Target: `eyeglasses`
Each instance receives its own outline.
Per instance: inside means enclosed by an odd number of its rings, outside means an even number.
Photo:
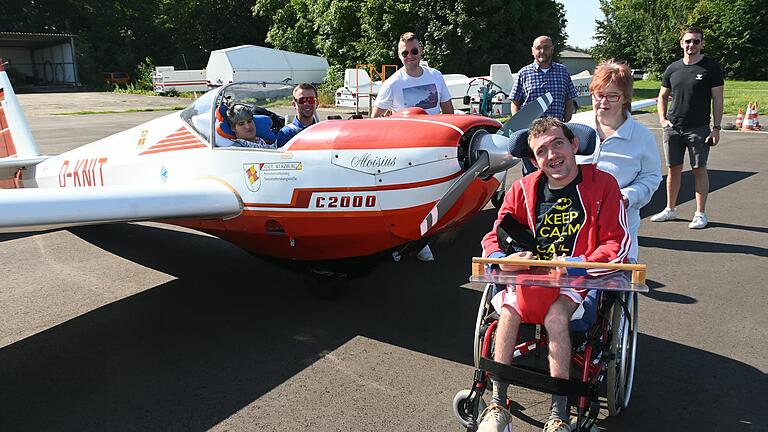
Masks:
[[[405,50],[400,53],[403,58],[404,58],[408,57],[409,53],[415,56],[419,54],[419,49],[417,48],[412,48],[410,51],[406,50]]]
[[[620,100],[621,96],[621,94],[612,93],[608,94],[604,93],[591,93],[592,99],[596,101],[600,101],[603,99],[605,99],[610,102],[616,102]]]
[[[701,39],[688,39],[683,41],[685,42],[683,43],[688,44],[697,45],[701,43]]]
[[[295,97],[294,100],[299,104],[310,104],[314,105],[316,102],[316,97],[312,96],[308,97],[301,97],[297,99]]]

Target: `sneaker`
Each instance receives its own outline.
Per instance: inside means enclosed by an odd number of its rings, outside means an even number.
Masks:
[[[510,412],[504,406],[494,403],[493,403],[484,410],[480,416],[480,423],[477,432],[512,432],[512,417]]]
[[[432,252],[428,244],[427,243],[422,250],[420,250],[416,256],[421,261],[429,262],[434,261],[434,257]]]
[[[676,209],[671,209],[667,207],[661,212],[652,216],[651,219],[652,222],[662,222],[666,221],[675,220],[677,217]]]
[[[571,428],[569,424],[558,418],[552,419],[547,422],[544,427],[543,432],[571,432]]]
[[[706,216],[703,212],[698,212],[697,210],[694,214],[692,221],[688,226],[691,229],[700,229],[705,228],[708,224],[708,220]]]

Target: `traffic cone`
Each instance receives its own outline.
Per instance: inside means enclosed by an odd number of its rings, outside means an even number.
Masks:
[[[760,130],[761,128],[761,126],[758,119],[758,107],[755,101],[753,110],[754,112],[754,123],[753,128],[756,130]]]
[[[744,131],[749,131],[753,130],[754,123],[753,122],[754,118],[753,116],[752,105],[753,104],[749,103],[748,104],[746,115],[743,122],[741,130]]]
[[[736,128],[739,129],[743,126],[743,119],[744,121],[743,111],[740,107],[738,113],[735,123]]]

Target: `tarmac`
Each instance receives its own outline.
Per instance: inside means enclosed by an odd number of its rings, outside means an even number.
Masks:
[[[306,295],[299,275],[211,236],[158,223],[124,223],[31,233],[0,234],[0,317],[0,430],[45,430],[384,431],[463,431],[450,412],[452,396],[472,383],[472,331],[482,286],[467,283],[471,257],[480,254],[479,239],[491,228],[496,212],[489,207],[463,228],[432,240],[436,262],[383,262],[339,301],[322,301]],[[613,419],[602,413],[598,430],[619,431],[680,430],[723,431],[765,431],[768,381],[768,297],[763,292],[768,252],[768,175],[768,133],[725,131],[710,156],[709,228],[700,231],[686,228],[694,209],[692,172],[684,170],[677,222],[651,223],[647,217],[665,207],[664,183],[641,214],[640,261],[647,264],[650,293],[640,297],[637,371],[630,407]],[[34,135],[45,153],[57,153],[168,113],[146,112],[64,116],[38,111],[28,117]],[[549,406],[549,395],[514,387],[515,431],[540,431]],[[27,113],[44,104],[72,113],[103,104],[110,111],[130,104],[88,95],[80,107],[69,92],[61,102],[55,94],[18,96]],[[655,113],[638,117],[661,141]],[[138,96],[131,104],[158,107],[157,98]],[[515,167],[509,177],[520,176]]]

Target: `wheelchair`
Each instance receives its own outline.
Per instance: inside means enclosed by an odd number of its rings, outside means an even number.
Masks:
[[[551,394],[566,395],[577,413],[570,426],[573,431],[590,431],[596,421],[601,408],[600,391],[604,384],[608,414],[615,417],[629,404],[633,383],[637,342],[638,292],[649,292],[645,280],[645,264],[614,264],[503,259],[473,258],[473,271],[470,281],[487,283],[479,304],[474,333],[474,376],[471,388],[459,391],[453,399],[453,413],[468,432],[476,431],[480,415],[487,405],[482,395],[491,387],[490,375],[514,385]],[[519,286],[541,286],[553,288],[590,289],[583,303],[583,316],[571,322],[572,355],[571,380],[549,377],[548,364],[544,368],[533,366],[525,359],[532,356],[541,357],[541,351],[547,347],[547,338],[542,325],[522,324],[511,366],[492,361],[495,332],[499,317],[490,301],[498,289],[505,289],[508,284]],[[552,267],[609,268],[619,271],[600,277],[553,275]],[[529,271],[505,272],[498,270],[486,270],[485,265],[501,263],[531,266]]]

